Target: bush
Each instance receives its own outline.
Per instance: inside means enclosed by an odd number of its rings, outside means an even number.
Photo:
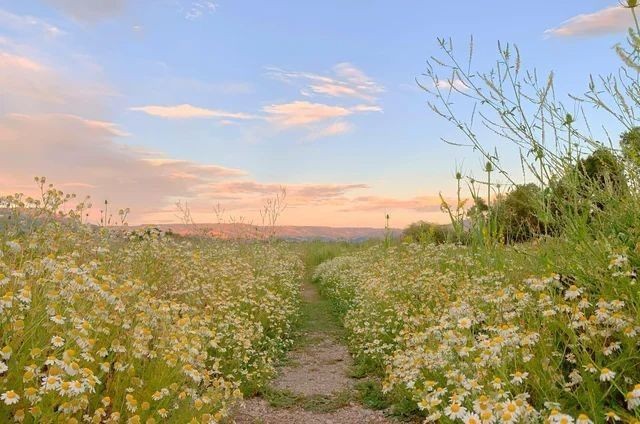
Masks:
[[[498,226],[499,231],[503,236],[506,243],[521,242],[529,240],[538,235],[544,233],[544,225],[540,218],[539,218],[543,203],[543,197],[541,189],[534,184],[527,184],[523,185],[518,185],[506,195],[498,199],[492,207]]]
[[[453,229],[448,225],[443,225],[425,222],[426,221],[418,221],[408,226],[403,232],[403,237],[406,241],[410,241],[422,243],[429,243],[442,244],[447,242],[451,242],[455,240],[455,235]]]

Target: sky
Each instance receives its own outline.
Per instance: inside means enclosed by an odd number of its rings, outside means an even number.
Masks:
[[[333,0],[313,1],[271,0],[0,0],[0,193],[34,193],[33,176],[42,175],[65,192],[91,196],[95,206],[108,199],[113,208],[129,207],[131,224],[177,222],[175,202],[187,202],[196,222],[214,222],[213,206],[224,208],[226,219],[260,223],[260,206],[285,187],[287,208],[281,217],[281,224],[382,227],[387,213],[394,228],[419,220],[446,222],[438,195],[453,196],[457,166],[467,175],[477,174],[483,162],[476,152],[445,144],[442,139],[458,140],[456,129],[428,109],[429,96],[417,86],[429,57],[438,54],[437,37],[449,37],[462,49],[473,34],[476,69],[488,70],[497,59],[497,41],[517,43],[525,65],[543,72],[554,71],[559,92],[584,94],[591,74],[608,74],[620,65],[612,48],[632,22],[629,13],[610,0],[514,2],[510,0],[444,2],[428,0]],[[612,133],[622,131],[611,122]]]

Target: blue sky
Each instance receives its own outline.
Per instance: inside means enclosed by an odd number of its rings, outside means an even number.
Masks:
[[[438,210],[437,192],[452,193],[454,166],[462,163],[467,174],[476,173],[482,160],[470,151],[445,145],[440,137],[455,138],[457,131],[427,108],[428,96],[416,87],[415,80],[425,69],[426,58],[438,53],[436,37],[450,37],[463,49],[471,34],[475,37],[475,69],[488,70],[495,61],[497,40],[518,43],[526,66],[555,72],[558,92],[584,93],[589,75],[613,72],[620,65],[611,47],[623,38],[628,19],[612,9],[616,1],[470,2],[327,0],[320,2],[295,1],[189,0],[44,0],[0,1],[0,67],[4,97],[0,102],[0,167],[10,170],[0,176],[2,192],[29,191],[32,176],[42,174],[65,189],[131,207],[133,222],[174,221],[173,202],[189,200],[199,221],[211,221],[211,205],[220,202],[230,214],[255,220],[261,203],[282,185],[287,187],[290,207],[282,221],[293,225],[382,226],[385,212],[392,213],[392,225],[401,226],[418,219],[442,221],[446,218]],[[607,122],[614,135],[622,130],[611,122]],[[506,161],[517,157],[505,153]]]

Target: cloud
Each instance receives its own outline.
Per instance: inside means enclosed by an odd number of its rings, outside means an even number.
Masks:
[[[305,101],[293,101],[295,102],[280,104],[274,104],[264,107],[263,110],[269,115],[268,119],[280,126],[285,127],[292,127],[306,125],[330,119],[344,117],[352,114],[353,110],[339,106],[333,106],[317,103],[312,103]]]
[[[193,0],[188,2],[188,3],[184,10],[184,17],[189,20],[196,20],[200,18],[205,15],[214,13],[217,9],[217,4],[212,1],[208,0],[201,0],[193,1]]]
[[[9,114],[0,117],[0,175],[0,180],[29,181],[36,175],[45,175],[53,182],[76,189],[89,188],[93,198],[99,200],[107,199],[119,207],[130,207],[138,217],[147,212],[153,211],[172,203],[175,198],[188,198],[201,195],[209,190],[209,185],[230,178],[246,175],[243,171],[215,165],[197,163],[192,161],[167,158],[148,151],[133,149],[115,141],[124,134],[114,123],[90,120],[75,115],[57,114],[41,114],[35,115]],[[0,190],[4,193],[12,189],[15,184],[0,184]]]
[[[15,55],[8,53],[0,52],[0,68],[12,68],[28,72],[40,72],[44,70],[44,66],[29,58],[22,56]]]
[[[401,209],[422,212],[435,212],[440,211],[441,199],[437,196],[420,196],[404,199],[375,196],[362,196],[351,200],[348,207],[344,211],[388,211]]]
[[[17,15],[4,10],[0,9],[0,26],[6,29],[23,32],[29,30],[35,30],[49,37],[55,37],[64,33],[61,29],[39,18],[28,15]]]
[[[270,77],[287,83],[301,86],[301,94],[307,97],[314,97],[319,96],[343,99],[343,105],[331,105],[320,102],[301,100],[278,104],[273,104],[263,107],[263,112],[267,113],[267,119],[280,128],[286,129],[300,127],[305,128],[308,133],[306,139],[311,140],[343,134],[353,129],[353,125],[344,118],[359,113],[382,112],[382,107],[377,104],[378,96],[385,90],[382,86],[351,63],[343,62],[334,66],[330,75],[307,72],[289,71],[273,67],[267,69],[267,73]],[[354,105],[354,101],[360,102]]]
[[[333,67],[331,76],[307,72],[288,71],[278,68],[267,68],[268,73],[271,77],[287,83],[303,83],[302,93],[307,96],[321,95],[331,97],[343,97],[361,99],[370,102],[375,102],[378,96],[384,92],[384,87],[350,63],[345,62],[337,64]]]
[[[159,170],[167,170],[169,175],[173,177],[192,180],[205,179],[212,177],[236,177],[246,175],[246,172],[238,169],[223,167],[215,165],[198,164],[191,161],[167,158],[145,158],[140,159]]]
[[[376,105],[368,105],[362,104],[361,105],[357,105],[351,108],[352,112],[381,112],[383,111],[381,107]]]
[[[130,110],[143,112],[149,115],[169,119],[182,119],[205,118],[212,118],[235,119],[242,120],[255,119],[255,116],[250,115],[243,113],[238,113],[212,109],[209,109],[193,106],[189,104],[179,104],[181,105],[167,106],[152,106],[132,107]]]
[[[370,188],[365,184],[290,184],[286,186],[288,198],[293,198],[299,200],[314,200],[332,198],[342,196],[351,190],[364,189]],[[213,186],[217,192],[226,193],[236,193],[266,195],[276,194],[282,189],[283,185],[274,183],[261,183],[254,181],[230,181],[228,182],[220,183]]]
[[[63,13],[78,21],[93,23],[116,16],[123,12],[130,0],[46,0],[44,1]]]
[[[48,65],[37,59],[3,50],[0,44],[0,91],[2,95],[2,102],[0,112],[5,111],[31,113],[55,112],[77,114],[88,114],[103,108],[96,103],[97,97],[102,100],[115,94],[110,88],[102,84],[94,82],[83,82],[77,79],[72,81],[62,76]],[[68,60],[68,64],[76,69],[80,69],[87,64],[79,63],[83,59],[76,58]],[[4,46],[12,47],[11,42]]]
[[[313,103],[306,101],[294,101],[294,102],[279,104],[274,104],[263,107],[263,111],[268,115],[267,119],[281,127],[288,128],[293,127],[306,126],[333,119],[342,118],[357,113],[374,112],[381,111],[380,107],[368,105],[358,105],[351,107],[335,106],[319,103]],[[334,132],[339,133],[339,130],[346,130],[348,124],[344,122],[337,122],[332,128]]]
[[[438,88],[442,90],[449,90],[451,89],[459,91],[465,91],[470,88],[460,79],[450,80],[442,79],[444,80],[438,80],[434,85]]]
[[[317,131],[310,134],[309,139],[312,140],[328,137],[334,136],[346,133],[352,130],[353,126],[349,123],[344,121],[337,121]]]
[[[631,11],[621,6],[612,6],[593,13],[581,14],[571,18],[564,22],[559,26],[545,31],[545,35],[555,37],[595,36],[603,35],[621,32],[625,31],[634,24]]]

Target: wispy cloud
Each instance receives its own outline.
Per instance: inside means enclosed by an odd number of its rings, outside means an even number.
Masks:
[[[319,204],[334,203],[336,199],[344,201],[344,196],[353,191],[369,189],[370,187],[365,184],[358,183],[354,184],[287,184],[286,187],[288,200],[292,206],[304,206],[310,203]],[[256,181],[246,180],[240,181],[232,181],[217,183],[210,186],[211,190],[220,195],[229,195],[254,196],[261,197],[274,195],[282,189],[283,184],[275,183],[261,183]]]
[[[179,178],[195,180],[200,178],[219,177],[238,177],[248,175],[245,171],[239,169],[224,167],[216,165],[204,164],[198,164],[191,161],[160,157],[146,158],[140,159],[158,169],[168,170],[170,175]]]
[[[77,21],[93,23],[119,15],[125,8],[130,0],[44,0],[44,1]]]
[[[78,113],[82,110],[86,113],[92,111],[95,105],[94,101],[96,97],[105,98],[114,94],[110,88],[102,84],[94,82],[88,82],[70,81],[62,76],[49,66],[37,58],[2,49],[0,44],[0,88],[3,110],[18,112],[47,112],[52,111],[66,113]],[[77,57],[75,62],[70,59],[74,66],[82,66]]]
[[[352,64],[345,62],[334,66],[330,75],[325,75],[307,72],[289,71],[278,68],[267,68],[268,75],[284,82],[296,84],[297,83],[302,84],[301,93],[307,96],[321,95],[331,97],[343,97],[360,99],[370,102],[375,102],[378,96],[384,91],[385,88]]]
[[[545,35],[554,37],[596,36],[626,31],[633,24],[633,19],[630,10],[621,6],[611,6],[592,13],[580,14],[569,19],[557,27],[545,31]]]
[[[243,120],[255,119],[255,116],[243,113],[231,112],[220,110],[198,107],[188,104],[179,104],[181,105],[166,106],[148,105],[150,106],[133,107],[129,110],[143,112],[152,116],[168,119],[183,119],[206,118],[213,118]]]
[[[283,127],[289,127],[302,126],[315,123],[326,120],[344,117],[352,114],[354,112],[347,108],[339,106],[334,106],[318,103],[313,103],[305,101],[296,101],[288,103],[267,105],[262,109],[269,115],[269,120]]]
[[[462,80],[458,79],[451,80],[444,79],[438,80],[435,84],[436,87],[442,90],[449,90],[451,89],[459,91],[465,91],[469,89],[469,88]]]
[[[196,20],[208,14],[216,12],[218,6],[215,2],[208,0],[192,0],[188,1],[184,11],[184,17],[189,20]]]
[[[8,53],[0,51],[0,67],[3,68],[16,69],[25,71],[30,72],[39,72],[45,69],[43,65],[29,58]]]
[[[34,30],[40,32],[46,36],[52,37],[56,37],[64,33],[61,29],[56,26],[51,24],[44,20],[30,15],[19,15],[0,9],[0,26],[4,28],[8,28],[14,31],[18,31],[23,32],[29,30]]]
[[[338,121],[333,123],[310,134],[309,137],[310,140],[314,140],[322,138],[335,136],[346,133],[351,131],[353,127],[349,122],[342,121]]]
[[[215,165],[197,163],[192,161],[171,159],[142,149],[132,149],[115,141],[125,134],[117,125],[108,122],[89,120],[76,115],[54,114],[27,115],[23,114],[10,114],[0,117],[0,149],[1,165],[0,175],[6,179],[16,179],[28,182],[35,175],[45,175],[53,181],[66,185],[81,182],[91,188],[91,194],[101,199],[108,199],[119,205],[130,207],[138,214],[161,208],[171,203],[173,198],[182,196],[187,198],[196,196],[207,190],[207,185],[226,179],[246,175],[243,171]],[[6,193],[11,187],[0,187],[1,191]]]
[[[349,211],[379,211],[404,210],[409,210],[421,212],[435,212],[440,210],[441,201],[439,197],[435,196],[419,196],[405,199],[397,198],[374,196],[361,196],[353,199],[349,202],[349,206],[344,210]]]
[[[312,140],[324,137],[332,136],[344,133],[352,129],[351,124],[341,119],[356,113],[378,112],[382,110],[376,106],[368,105],[358,105],[351,107],[336,106],[319,103],[313,103],[305,101],[296,101],[288,103],[268,105],[262,109],[267,115],[267,120],[284,129],[299,127],[305,127],[309,132],[308,138]],[[325,121],[333,121],[331,124],[327,125]]]

